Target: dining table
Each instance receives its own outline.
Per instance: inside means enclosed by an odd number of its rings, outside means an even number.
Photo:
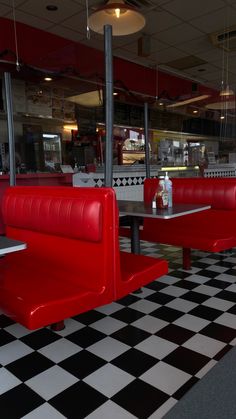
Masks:
[[[4,236],[0,236],[0,255],[4,255],[8,253],[16,252],[17,251],[24,250],[27,246],[28,245],[24,242],[17,240]]]
[[[146,203],[143,201],[117,200],[118,207],[119,211],[120,220],[120,224],[122,224],[122,217],[126,217],[129,221],[131,230],[131,250],[133,253],[140,254],[140,239],[139,234],[140,228],[143,218],[148,217],[150,218],[169,219],[186,215],[205,210],[210,209],[210,205],[192,204],[173,204],[173,206],[165,209],[153,208],[151,203]]]

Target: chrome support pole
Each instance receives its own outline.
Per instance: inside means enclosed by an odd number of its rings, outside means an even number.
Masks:
[[[146,174],[146,178],[150,178],[150,168],[149,149],[149,144],[148,125],[148,103],[145,102],[144,105],[144,128],[145,146],[145,162]]]
[[[105,187],[112,187],[113,183],[113,129],[114,111],[113,88],[113,71],[112,48],[112,25],[104,25],[104,42],[105,64],[105,92],[106,110],[105,114],[106,126],[106,132],[105,155]]]
[[[6,72],[4,72],[4,81],[5,87],[6,105],[7,117],[8,131],[9,153],[9,160],[10,182],[10,186],[15,186],[16,184],[16,180],[15,159],[15,146],[14,131],[13,110],[12,96],[11,83],[11,77],[10,73]]]

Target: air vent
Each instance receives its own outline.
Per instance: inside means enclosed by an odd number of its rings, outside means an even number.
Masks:
[[[211,41],[213,45],[217,47],[222,48],[229,52],[234,51],[236,50],[236,25],[232,27],[228,28],[225,30],[220,31],[209,35]]]

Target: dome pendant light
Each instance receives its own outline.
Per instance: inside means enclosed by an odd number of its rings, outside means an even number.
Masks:
[[[102,34],[104,29],[104,25],[112,25],[112,32],[113,36],[122,36],[132,34],[137,32],[141,30],[145,25],[145,19],[143,15],[133,7],[128,5],[122,0],[109,0],[105,5],[98,8],[90,15],[88,20],[89,28],[95,32]]]

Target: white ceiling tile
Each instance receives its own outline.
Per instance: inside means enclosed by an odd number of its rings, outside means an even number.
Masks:
[[[3,16],[7,14],[8,13],[12,13],[12,8],[4,4],[0,3],[0,16]]]
[[[37,1],[33,0],[29,0],[19,6],[19,10],[53,22],[57,23],[73,15],[74,14],[79,12],[82,8],[80,5],[71,0],[57,0],[51,3],[57,5],[59,10],[53,11],[49,11],[45,8],[51,2],[48,0],[43,0]]]
[[[206,33],[216,32],[222,30],[226,27],[226,10],[227,9],[223,8],[221,9],[205,15],[200,18],[192,19],[191,22],[192,25]],[[230,6],[227,18],[227,26],[235,25],[236,21],[236,9],[235,9],[231,7]]]
[[[16,10],[15,15],[18,22],[24,23],[37,28],[39,29],[46,30],[53,25],[52,24],[52,23],[46,20],[38,18],[37,16],[30,15],[26,13]],[[6,17],[10,19],[12,18],[12,13],[8,14],[6,14]]]
[[[162,6],[166,10],[187,21],[198,16],[201,16],[205,14],[218,9],[225,6],[225,3],[221,0],[199,0],[195,1],[187,0],[173,0]]]
[[[190,40],[186,42],[182,42],[182,43],[178,45],[178,48],[187,53],[193,55],[195,55],[200,52],[204,52],[208,51],[211,46],[208,38],[206,35],[202,35],[202,36],[196,39]]]
[[[82,11],[78,13],[68,18],[69,19],[64,19],[63,24],[63,26],[73,30],[81,32],[85,34],[86,34],[87,23],[86,20],[86,11]]]
[[[11,0],[1,0],[0,3],[4,5],[9,6],[12,10],[13,6],[13,1]],[[16,7],[24,3],[25,3],[26,0],[16,0],[14,1],[15,7]]]
[[[145,32],[150,34],[162,31],[179,24],[181,23],[181,20],[169,13],[161,10],[156,11],[154,10],[145,15],[146,20],[147,24],[147,29]]]
[[[178,25],[174,27],[159,33],[153,34],[153,37],[165,42],[171,46],[180,44],[181,42],[185,42],[191,40],[195,38],[199,38],[202,34],[203,33],[194,28],[190,25],[186,23],[181,24],[183,25]]]
[[[63,25],[55,25],[48,29],[47,30],[47,31],[54,34],[62,37],[66,39],[69,39],[76,42],[82,41],[84,38],[84,34],[82,34],[73,30],[71,30],[62,26]]]
[[[162,50],[151,55],[150,58],[154,59],[159,63],[163,64],[179,58],[183,58],[186,54],[175,48],[171,47],[164,50]]]

